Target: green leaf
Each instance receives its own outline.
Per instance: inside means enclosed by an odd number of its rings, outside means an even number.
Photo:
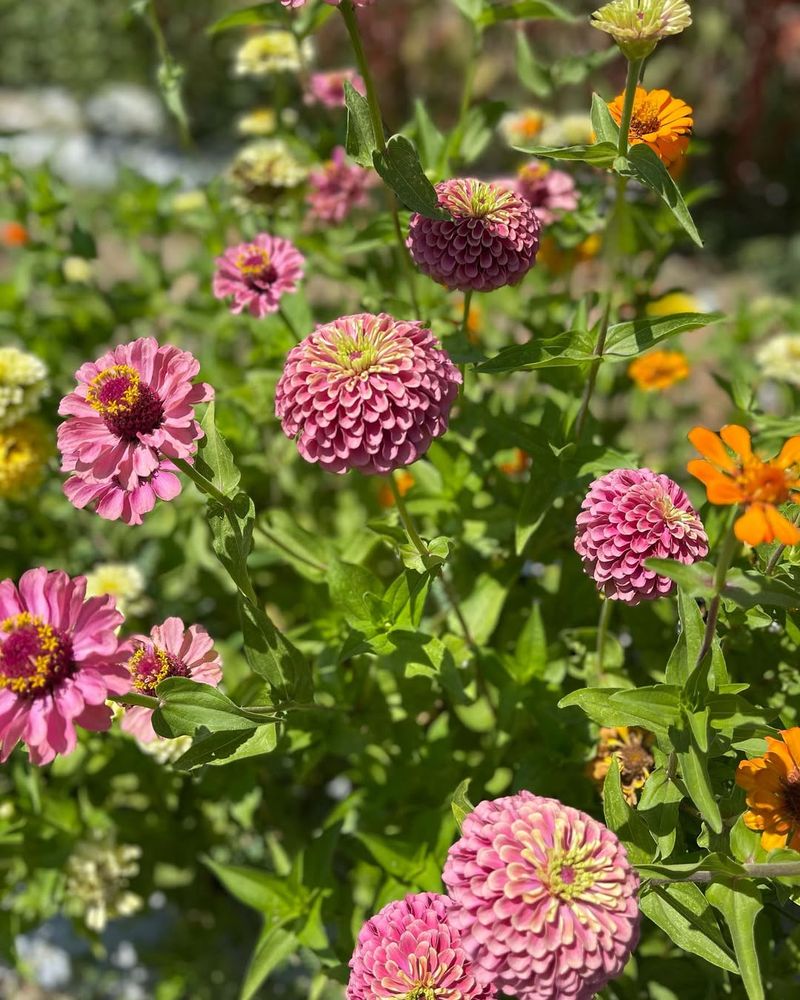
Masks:
[[[609,141],[602,141],[591,144],[579,144],[566,147],[532,147],[514,146],[517,150],[538,158],[552,159],[581,162],[600,168],[610,168],[614,163],[617,157],[617,146]]]
[[[451,799],[451,807],[454,817],[460,831],[464,820],[475,808],[469,799],[467,794],[471,779],[465,779],[457,787]]]
[[[270,722],[258,726],[253,730],[224,731],[213,733],[197,732],[194,737],[192,747],[175,762],[174,767],[179,770],[189,770],[201,766],[223,766],[245,758],[271,753],[277,745],[277,727],[275,723]]]
[[[242,477],[236,465],[232,454],[224,438],[217,429],[215,417],[215,404],[212,400],[207,406],[201,425],[204,435],[200,442],[199,451],[202,462],[198,462],[198,470],[213,483],[215,487],[227,496],[233,496],[237,491]]]
[[[456,7],[471,21],[476,23],[484,8],[484,0],[454,0]]]
[[[284,636],[279,632],[263,609],[254,605],[244,595],[239,594],[239,609],[242,626],[245,656],[252,670],[260,676],[265,678],[274,692],[283,700],[309,701],[313,688],[310,667],[302,653]]]
[[[207,35],[215,35],[236,28],[282,20],[282,12],[276,3],[259,3],[235,11],[219,19],[206,29]]]
[[[515,537],[515,547],[517,554],[521,554],[531,538],[542,525],[558,492],[560,479],[559,472],[559,462],[549,450],[536,458],[536,474],[530,476],[524,487],[516,522]]]
[[[433,122],[423,101],[416,99],[414,105],[414,134],[422,163],[429,168],[433,168],[438,163],[445,145],[445,137]]]
[[[253,502],[247,494],[239,492],[225,507],[213,498],[207,499],[206,514],[212,538],[212,548],[240,592],[247,592],[250,586],[247,565],[247,558],[252,546],[252,536],[255,519],[255,510]]]
[[[355,90],[349,81],[345,81],[344,86],[345,103],[347,110],[347,126],[345,146],[347,154],[359,165],[366,168],[373,166],[373,154],[378,150],[378,144],[374,129],[368,101],[365,97]]]
[[[764,1000],[765,996],[755,937],[755,927],[757,918],[763,907],[760,890],[750,881],[737,880],[735,884],[716,882],[709,886],[707,893],[708,900],[723,916],[729,928],[740,972],[749,1000]]]
[[[431,583],[431,574],[405,571],[390,585],[384,596],[384,604],[389,618],[395,628],[418,628],[421,622],[427,597]]]
[[[552,84],[548,72],[538,61],[527,40],[524,30],[519,30],[516,35],[516,63],[517,73],[521,83],[528,89],[538,96],[543,98],[552,92]]]
[[[723,828],[722,818],[708,770],[707,761],[707,746],[709,737],[706,731],[703,739],[698,740],[697,731],[700,721],[693,726],[697,717],[694,713],[691,717],[687,716],[684,729],[673,737],[678,751],[681,773],[689,795],[707,824],[716,833],[721,833]],[[702,721],[707,725],[706,713],[701,713]],[[705,751],[701,745],[704,740],[706,744]]]
[[[265,915],[273,926],[285,924],[299,917],[303,914],[308,895],[307,891],[290,879],[283,878],[263,870],[246,866],[228,865],[217,862],[205,856],[202,860],[229,893],[245,905]]]
[[[556,19],[568,22],[573,22],[577,19],[562,7],[551,0],[518,0],[518,2],[508,3],[503,2],[486,4],[483,13],[477,18],[477,24],[484,27],[511,20]]]
[[[300,943],[296,935],[281,928],[268,925],[265,921],[265,925],[259,938],[246,971],[240,994],[240,1000],[253,1000],[260,988],[273,972],[299,948]]]
[[[359,623],[367,621],[377,625],[373,613],[374,601],[368,600],[368,596],[380,598],[383,592],[381,581],[366,567],[337,560],[333,560],[329,563],[326,577],[331,598],[335,606],[342,609],[349,624],[358,627]]]
[[[660,685],[632,690],[586,688],[575,691],[560,700],[558,704],[560,708],[579,706],[594,722],[604,726],[643,726],[659,736],[666,739],[669,726],[675,724],[680,717],[680,688]]]
[[[678,587],[677,600],[680,628],[680,635],[667,663],[665,678],[667,683],[682,686],[686,683],[693,669],[702,644],[705,626],[697,601],[682,587]]]
[[[664,858],[669,857],[674,849],[677,836],[679,805],[685,795],[679,786],[669,778],[665,768],[661,768],[649,776],[642,791],[636,811],[641,816],[657,843],[659,855]]]
[[[527,684],[531,679],[544,676],[548,662],[548,644],[539,600],[535,601],[524,627],[517,640],[511,667],[512,676],[519,685]]]
[[[665,886],[654,886],[648,891],[644,891],[640,898],[640,906],[645,915],[664,931],[669,939],[680,948],[698,956],[718,967],[737,974],[738,968],[730,951],[723,938],[707,900],[696,884],[686,882]]]
[[[616,758],[612,758],[612,762],[603,784],[603,805],[606,824],[622,841],[631,860],[634,864],[650,862],[655,857],[656,847],[653,838],[643,820],[624,798],[621,782],[619,764]]]
[[[607,103],[596,93],[592,93],[591,119],[597,142],[604,142],[617,146],[619,138],[619,127],[612,116]]]
[[[264,719],[236,705],[217,688],[183,677],[168,677],[157,686],[158,707],[153,714],[153,726],[159,735],[170,738],[186,735],[193,736],[198,728],[203,727],[212,733],[251,730],[263,723]]]
[[[433,219],[448,220],[451,216],[439,206],[437,193],[423,171],[416,148],[407,138],[399,134],[391,137],[387,142],[385,153],[375,149],[372,157],[375,168],[386,183],[395,193],[403,205],[412,211]]]
[[[800,607],[800,594],[789,586],[779,581],[754,572],[748,572],[733,568],[728,573],[722,596],[747,609],[757,606],[774,607],[781,607],[793,610]]]
[[[702,328],[721,321],[725,316],[721,313],[681,313],[659,317],[644,317],[631,321],[612,325],[609,330],[603,354],[604,360],[610,360],[614,358],[628,359],[644,352],[665,340],[682,333]]]
[[[665,203],[679,223],[697,245],[703,247],[702,241],[679,189],[656,153],[645,144],[641,143],[631,147],[622,167],[618,163],[615,168],[623,175],[633,177],[645,186],[654,191]]]
[[[528,370],[555,367],[573,367],[591,362],[593,355],[577,340],[578,332],[570,332],[548,339],[534,339],[522,345],[513,345],[502,350],[493,358],[477,366],[478,371],[490,374],[502,374],[523,369]]]

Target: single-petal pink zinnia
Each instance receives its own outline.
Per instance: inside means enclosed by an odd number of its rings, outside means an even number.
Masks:
[[[345,107],[345,98],[344,83],[349,83],[363,97],[366,93],[363,77],[351,68],[346,69],[315,72],[310,75],[304,99],[305,103],[311,105],[321,105],[329,109]]]
[[[70,578],[66,573],[38,568],[24,572],[17,587],[9,578],[0,582],[0,761],[4,762],[20,740],[27,745],[31,762],[38,765],[49,763],[58,754],[68,755],[76,748],[76,725],[94,731],[108,730],[113,715],[105,702],[109,695],[125,695],[131,688],[130,676],[124,665],[125,654],[115,634],[124,617],[116,610],[114,598],[108,595],[86,599],[86,578]]]
[[[552,168],[536,160],[532,160],[520,169],[515,185],[517,193],[529,203],[542,224],[549,225],[565,212],[574,211],[578,206],[578,192],[572,176],[564,171]]]
[[[366,474],[383,474],[415,462],[447,428],[449,412],[463,378],[430,330],[419,322],[399,321],[387,314],[362,314],[343,317],[319,327],[289,352],[276,392],[276,414],[287,437],[296,439],[299,452],[307,461],[319,464],[329,472],[342,473],[354,468]]]
[[[161,625],[153,627],[149,636],[135,635],[125,644],[129,655],[126,666],[130,674],[133,692],[154,697],[158,683],[169,677],[187,677],[199,683],[218,686],[222,678],[222,661],[211,637],[203,626],[195,625],[186,628],[179,617],[170,617]],[[143,706],[126,707],[121,727],[142,742],[151,742],[158,737],[152,726],[153,710]]]
[[[351,972],[345,1000],[428,1000],[489,1000],[496,995],[495,986],[479,983],[472,962],[462,946],[460,935],[449,919],[452,905],[448,897],[432,893],[419,893],[390,903],[362,926],[350,964]]]
[[[278,310],[282,295],[294,292],[304,273],[304,258],[291,241],[261,232],[250,242],[230,247],[216,261],[217,269],[213,279],[213,293],[217,299],[232,297],[230,311],[235,315],[247,309],[252,316],[259,318]]]
[[[640,917],[637,896],[639,880],[618,837],[591,816],[554,800],[523,791],[515,795],[481,803],[464,820],[461,839],[451,847],[442,876],[454,904],[449,921],[460,931],[463,945],[483,982],[495,984],[500,992],[521,1000],[589,1000],[621,972],[638,941]]]

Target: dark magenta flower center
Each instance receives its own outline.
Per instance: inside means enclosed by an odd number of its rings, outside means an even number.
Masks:
[[[266,249],[255,244],[251,244],[246,246],[236,259],[236,265],[248,285],[252,288],[258,290],[264,290],[276,280],[277,272]]]
[[[73,672],[75,666],[71,639],[67,634],[42,621],[39,617],[24,612],[0,622],[0,688],[8,688],[18,695],[34,698],[46,694],[59,684],[61,680]]]
[[[149,434],[161,425],[164,413],[162,401],[150,387],[142,383],[139,372],[128,365],[115,365],[100,372],[90,383],[87,393],[87,402],[102,416],[107,427],[117,436],[126,440],[136,440],[140,434]]]
[[[133,686],[137,692],[151,696],[155,695],[158,684],[168,677],[190,677],[190,671],[187,665],[176,656],[159,647],[140,645],[129,660],[127,666],[132,676]]]

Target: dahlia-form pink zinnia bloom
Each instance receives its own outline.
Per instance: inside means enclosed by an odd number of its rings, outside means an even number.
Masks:
[[[62,471],[76,474],[64,486],[69,499],[80,498],[80,506],[114,493],[105,510],[104,517],[121,517],[129,507],[133,517],[146,511],[151,495],[171,499],[181,487],[164,457],[192,460],[203,432],[194,417],[194,406],[214,398],[210,386],[192,381],[199,371],[199,363],[194,356],[171,345],[160,347],[154,338],[141,338],[106,353],[95,362],[85,364],[76,372],[77,388],[62,399],[58,412],[67,418],[58,428],[58,446],[62,456]],[[137,494],[126,503],[116,494]]]
[[[363,78],[352,68],[337,70],[316,72],[311,74],[304,99],[306,104],[318,104],[330,109],[345,107],[345,99],[344,84],[348,81],[359,94],[366,95],[366,90]]]
[[[38,568],[24,572],[17,587],[9,578],[0,582],[0,761],[5,762],[19,741],[26,743],[32,764],[47,764],[58,754],[69,754],[76,748],[76,725],[94,731],[108,730],[113,715],[105,703],[108,695],[123,695],[130,690],[130,676],[124,666],[125,653],[120,648],[115,630],[124,622],[110,595],[85,599],[86,578],[70,578],[66,573]]]
[[[216,298],[221,299],[231,296],[233,300],[229,310],[234,314],[239,314],[246,308],[252,316],[259,318],[278,310],[281,297],[285,294],[294,292],[304,273],[304,258],[291,241],[263,233],[250,242],[230,247],[216,260],[217,270],[213,279],[213,292]]]
[[[321,326],[290,351],[276,389],[276,413],[288,438],[297,438],[298,451],[306,460],[338,474],[355,468],[366,474],[387,473],[416,461],[447,428],[449,412],[462,376],[429,329],[418,322],[399,321],[387,314],[364,313],[340,318]]]
[[[565,171],[553,169],[537,160],[532,160],[520,169],[515,186],[517,193],[529,202],[542,224],[548,225],[565,212],[572,211],[578,207],[578,192],[573,178]]]
[[[347,162],[346,153],[343,147],[337,147],[332,152],[331,159],[319,169],[311,172],[309,176],[310,189],[307,199],[313,217],[321,221],[338,223],[344,220],[354,208],[369,204],[369,189],[375,186],[377,178],[374,172]]]
[[[442,877],[455,904],[449,915],[451,923],[461,932],[463,946],[474,962],[479,979],[520,1000],[589,1000],[607,983],[620,974],[637,943],[639,931],[638,878],[619,839],[611,831],[585,813],[523,790],[515,795],[481,803],[464,820],[461,839],[450,848]]]
[[[446,896],[430,893],[420,893],[389,904],[362,926],[350,964],[351,972],[346,993],[347,1000],[425,1000],[429,997],[445,1000],[489,1000],[496,995],[494,985],[478,983],[472,962],[462,946],[459,933],[448,919],[453,904]]]
[[[127,488],[123,487],[118,477],[101,481],[74,475],[64,483],[64,493],[76,508],[82,509],[96,502],[95,512],[104,519],[124,521],[128,525],[137,526],[143,523],[143,516],[153,509],[157,500],[171,501],[181,492],[182,486],[174,465],[167,459],[161,459],[157,468],[147,476],[139,477],[135,473],[130,476]]]
[[[707,536],[702,523],[685,492],[672,479],[645,469],[616,469],[592,483],[577,519],[577,532],[574,548],[582,558],[585,572],[593,578],[599,589],[609,598],[633,605],[667,595],[675,588],[672,580],[644,567],[645,560],[652,558],[669,558],[688,565],[702,559],[708,552]]]
[[[439,204],[452,216],[452,221],[434,220],[416,213],[411,218],[408,244],[412,257],[420,270],[449,289],[487,291],[518,283],[534,263],[539,245],[540,224],[529,203],[508,187],[498,182],[486,182],[474,179],[452,179],[436,184]]]
[[[192,625],[187,629],[179,617],[170,617],[162,625],[153,627],[149,636],[135,635],[125,644],[129,655],[126,666],[130,674],[133,692],[154,697],[158,683],[169,677],[188,677],[195,681],[217,687],[222,679],[221,658],[205,628],[199,625]],[[120,727],[142,742],[151,742],[158,737],[152,726],[153,710],[142,706],[127,707]]]

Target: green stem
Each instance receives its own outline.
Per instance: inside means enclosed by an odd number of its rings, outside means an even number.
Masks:
[[[109,695],[108,700],[124,706],[137,706],[155,710],[159,707],[160,703],[158,698],[141,694],[137,694],[132,691],[123,695]]]
[[[464,295],[463,312],[460,330],[461,336],[466,338],[473,293],[473,289],[468,289]],[[467,369],[466,362],[460,366],[462,377],[462,382],[459,391],[459,396],[463,397],[465,392]]]
[[[607,598],[602,600],[601,609],[597,630],[596,653],[596,675],[598,684],[602,683],[604,662],[604,657],[608,628],[613,611],[613,602]]]
[[[615,200],[606,236],[606,250],[609,269],[608,285],[601,319],[590,368],[575,423],[575,437],[579,440],[583,432],[601,363],[609,328],[613,301],[618,255],[617,239],[612,226],[620,217],[624,209],[628,178],[618,175],[616,179],[616,189]],[[644,60],[630,60],[628,66],[625,93],[618,142],[618,154],[623,157],[627,156],[631,121],[636,91]]]
[[[365,83],[366,95],[375,141],[380,152],[386,154],[386,138],[377,91],[364,48],[356,13],[352,0],[341,0],[339,6],[352,46],[359,72]],[[400,219],[397,198],[393,191],[389,191],[389,202],[400,253],[400,257],[408,286],[409,294],[416,316],[420,318],[420,309],[416,294],[414,274]]]
[[[739,543],[731,526],[723,543],[718,560],[713,583],[714,595],[709,605],[706,620],[706,624],[702,643],[695,662],[694,669],[699,668],[702,662],[711,649],[715,635],[722,595],[728,571],[738,549]]]
[[[473,95],[475,77],[482,46],[482,31],[470,21],[472,40],[465,72],[457,122],[448,142],[445,144],[439,166],[439,174],[453,175],[453,165],[459,162],[462,143]]]
[[[278,306],[278,314],[292,336],[298,343],[303,339],[292,321],[282,306]]]
[[[268,529],[262,526],[258,526],[255,530],[277,548],[283,551],[292,558],[318,571],[323,573],[327,572],[328,567],[324,563],[315,561],[304,554],[298,552],[293,549]]]
[[[149,0],[147,7],[148,20],[157,46],[160,61],[159,78],[161,74],[175,69],[175,64],[166,41],[158,16],[154,0]],[[178,125],[181,141],[185,148],[191,149],[195,146],[186,120],[181,97],[178,92],[178,112],[172,107],[168,108]]]
[[[766,878],[795,877],[800,876],[800,862],[768,862],[764,863],[746,863],[741,866],[744,870],[745,876],[753,878]],[[738,877],[710,870],[699,870],[685,876],[672,878],[658,876],[652,878],[643,873],[643,879],[652,885],[671,884],[681,882],[704,883],[727,880]]]

